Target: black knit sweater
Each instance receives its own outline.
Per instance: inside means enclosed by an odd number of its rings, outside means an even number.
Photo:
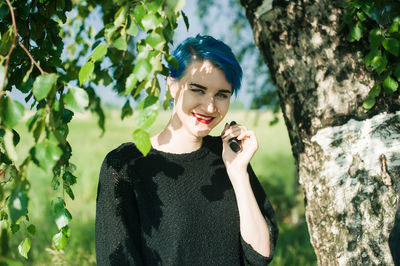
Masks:
[[[270,230],[271,256],[267,258],[257,252],[243,240],[240,234],[239,214],[235,194],[222,159],[222,144],[221,137],[207,137],[203,138],[203,145],[199,150],[185,154],[171,154],[152,149],[145,158],[132,143],[125,143],[107,155],[101,168],[97,199],[95,232],[97,265],[241,265],[265,265],[269,263],[273,255],[278,233],[274,212],[257,178],[249,166],[248,170],[253,191]]]

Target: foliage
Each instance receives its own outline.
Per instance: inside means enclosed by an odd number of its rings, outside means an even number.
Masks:
[[[374,1],[370,0],[350,0],[343,3],[343,6],[346,10],[341,28],[346,28],[348,32],[346,38],[350,42],[360,42],[367,39],[369,44],[367,54],[364,59],[365,65],[374,71],[378,77],[376,83],[371,89],[368,96],[363,103],[363,107],[367,112],[375,105],[377,97],[383,97],[382,86],[386,94],[390,95],[398,90],[400,79],[400,59],[399,55],[400,51],[400,3],[395,1],[387,0]]]
[[[176,59],[171,56],[169,49],[178,20],[184,14],[180,11],[184,4],[185,0],[155,0],[151,1],[105,0],[98,1],[90,0],[83,1],[67,0],[37,0],[19,1],[8,0],[0,2],[0,199],[1,244],[7,243],[9,232],[14,234],[23,228],[26,233],[18,248],[20,255],[26,258],[31,246],[31,238],[35,233],[37,227],[30,222],[30,213],[36,211],[29,208],[29,191],[31,186],[27,176],[27,169],[31,162],[52,175],[51,188],[60,193],[52,202],[53,217],[58,229],[53,238],[53,245],[58,251],[64,248],[71,233],[69,225],[72,217],[65,203],[66,195],[74,200],[75,196],[71,188],[78,180],[74,173],[76,166],[69,161],[73,151],[68,139],[69,125],[75,113],[89,110],[98,116],[98,125],[104,131],[104,113],[101,106],[101,102],[95,90],[96,84],[112,85],[118,93],[127,99],[122,111],[122,119],[132,114],[131,101],[140,101],[138,127],[140,134],[134,132],[134,140],[141,151],[147,153],[149,139],[148,130],[157,115],[157,110],[161,96],[157,76],[169,74],[165,61],[172,65],[177,64]],[[15,127],[25,115],[30,115],[25,126],[34,139],[34,144],[30,147],[28,156],[22,159],[15,149],[21,138]],[[97,32],[86,22],[95,8],[102,14],[103,28]],[[25,101],[33,112],[26,112],[24,105],[10,96],[11,89],[27,94]],[[7,245],[2,245],[2,255],[6,257],[8,250]],[[74,19],[66,15],[68,11],[75,15]],[[167,95],[164,102],[169,100]]]

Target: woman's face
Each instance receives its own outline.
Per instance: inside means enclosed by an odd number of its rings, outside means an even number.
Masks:
[[[175,80],[169,77],[167,81],[171,94],[174,99],[173,121],[173,125],[181,126],[190,134],[196,137],[205,137],[217,125],[218,125],[225,116],[228,110],[230,102],[230,98],[232,93],[232,86],[226,79],[223,71],[207,60],[202,62],[198,61],[194,61],[188,65],[184,75],[179,80]]]

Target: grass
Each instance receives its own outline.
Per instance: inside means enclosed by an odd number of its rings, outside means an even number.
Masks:
[[[50,206],[50,200],[57,196],[63,196],[61,191],[55,191],[50,188],[51,177],[33,164],[29,166],[28,175],[31,185],[29,206],[31,222],[37,225],[36,235],[32,239],[32,247],[29,253],[29,259],[25,261],[18,257],[16,247],[23,238],[23,234],[19,232],[11,237],[12,257],[26,265],[96,265],[94,239],[95,202],[97,190],[98,177],[101,164],[107,153],[122,143],[131,141],[131,136],[135,126],[133,117],[120,121],[118,110],[107,110],[106,131],[101,138],[101,131],[97,126],[96,118],[86,114],[74,117],[70,125],[69,141],[73,149],[72,161],[77,167],[75,174],[78,178],[78,183],[72,187],[76,198],[72,201],[65,195],[67,206],[73,217],[71,228],[72,234],[64,251],[57,252],[51,244],[52,235],[57,232]],[[306,225],[304,221],[304,210],[302,206],[302,197],[298,188],[288,135],[282,118],[278,124],[272,127],[267,124],[273,117],[267,114],[259,115],[253,111],[231,111],[220,125],[212,131],[210,135],[220,135],[224,123],[233,120],[254,130],[258,137],[260,147],[251,162],[254,169],[269,196],[279,220],[280,232],[276,253],[272,265],[316,265],[316,259],[310,244]],[[18,154],[26,155],[33,140],[22,123],[17,131],[21,134],[21,142],[18,146]],[[149,133],[154,134],[162,129],[168,121],[170,113],[162,112]],[[21,226],[23,233],[25,226]]]

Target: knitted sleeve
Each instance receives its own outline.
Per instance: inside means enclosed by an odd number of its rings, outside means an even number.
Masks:
[[[96,203],[95,240],[97,265],[101,266],[106,265],[143,265],[140,244],[140,225],[138,217],[136,201],[132,183],[123,172],[122,154],[116,155],[114,151],[107,155],[102,165],[100,173]]]
[[[250,165],[248,170],[250,181],[251,186],[258,204],[263,215],[267,223],[269,229],[270,239],[270,257],[265,257],[256,251],[240,236],[240,239],[245,261],[245,265],[249,264],[253,266],[266,265],[270,263],[273,257],[278,235],[278,228],[275,216],[274,211],[260,183],[252,169]]]

